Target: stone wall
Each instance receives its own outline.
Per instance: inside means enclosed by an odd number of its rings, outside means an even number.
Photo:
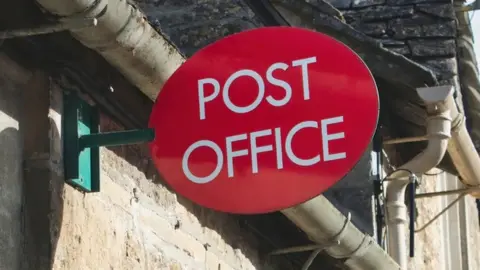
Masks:
[[[157,30],[167,35],[174,43],[186,56],[190,56],[198,50],[222,37],[241,31],[258,27],[262,25],[251,9],[241,0],[186,0],[182,1],[172,0],[159,1],[153,0],[135,0],[138,5],[147,16],[150,22],[155,26]]]
[[[25,77],[14,63],[8,58],[4,54],[0,54],[0,270],[18,269],[21,257],[21,232],[22,184],[22,150],[21,146],[22,142],[22,134],[20,130],[20,101],[23,88],[22,82],[25,80]]]
[[[85,195],[66,185],[64,189],[63,205],[54,205],[54,210],[62,209],[62,223],[52,269],[126,269],[210,270],[225,269],[290,269],[287,263],[282,266],[269,266],[258,252],[258,241],[239,227],[235,220],[228,216],[194,206],[166,189],[147,180],[139,170],[109,150],[103,150],[102,154],[101,193]]]
[[[239,225],[238,220],[232,216],[202,208],[177,195],[164,186],[156,172],[148,170],[149,162],[146,153],[146,147],[129,146],[101,150],[101,193],[85,194],[67,185],[63,185],[63,179],[58,172],[53,172],[48,180],[51,194],[48,208],[49,229],[40,233],[46,234],[51,243],[50,262],[43,261],[41,267],[33,261],[23,269],[68,269],[75,270],[96,269],[103,270],[118,269],[207,270],[230,269],[241,270],[254,269],[289,270],[294,268],[282,257],[264,257],[260,240]],[[50,122],[50,141],[51,157],[57,160],[58,164],[62,164],[61,141],[62,101],[61,94],[63,89],[53,83],[46,93],[50,98],[50,109],[48,115]],[[123,129],[103,114],[100,127],[103,132]],[[39,256],[33,251],[31,256]]]
[[[265,248],[265,241],[242,226],[236,217],[202,208],[177,195],[164,186],[155,171],[148,170],[148,160],[145,147],[123,147],[101,150],[101,193],[85,194],[64,183],[62,164],[62,89],[47,74],[40,70],[30,71],[21,67],[9,58],[0,54],[0,257],[0,270],[96,269],[101,270],[121,269],[190,270],[255,270],[288,270],[297,269],[283,256],[265,256],[272,247]],[[100,124],[103,131],[123,129],[104,115]]]
[[[189,269],[197,270],[206,269],[295,269],[281,257],[268,260],[262,255],[262,241],[240,226],[235,217],[201,208],[174,193],[164,186],[156,173],[148,171],[148,162],[143,148],[129,147],[102,150],[102,192],[97,194],[83,194],[72,188],[61,184],[63,180],[58,171],[51,174],[45,186],[54,195],[49,195],[44,219],[49,219],[47,230],[32,233],[38,235],[43,233],[50,242],[48,256],[39,260],[45,267],[40,267],[33,259],[28,269]],[[456,72],[453,8],[446,2],[429,3],[417,0],[382,1],[374,0],[332,0],[334,5],[344,12],[344,18],[358,29],[379,40],[388,48],[422,63],[434,69],[442,80],[455,80]],[[251,11],[240,1],[145,1],[137,1],[159,28],[167,30],[170,36],[186,55],[222,36],[260,25]],[[343,212],[352,211],[356,225],[371,233],[371,211],[370,198],[372,191],[370,175],[371,161],[368,152],[349,178],[330,190],[327,195]],[[51,121],[49,147],[53,151],[51,163],[61,164],[61,107],[60,88],[55,87],[47,89],[51,110],[44,117]],[[5,240],[20,233],[20,218],[10,214],[20,213],[21,185],[6,185],[10,190],[8,200],[9,204],[0,204],[0,210],[8,206],[9,216],[0,211],[0,248]],[[8,250],[0,252],[0,269],[7,262],[7,269],[17,269],[19,244],[8,240]],[[0,183],[3,190],[6,179],[13,181],[21,176],[14,165],[2,168],[9,177],[0,174]],[[20,139],[8,135],[9,158],[20,154],[16,145]],[[106,117],[102,121],[103,130],[117,130],[122,128]],[[0,103],[0,110],[12,107],[8,104]],[[15,121],[8,124],[16,130]],[[0,102],[4,93],[0,87]],[[28,246],[30,237],[36,237],[26,234]],[[0,84],[8,85],[8,78]],[[0,129],[4,123],[0,117]],[[39,223],[32,222],[31,227]],[[33,253],[26,252],[27,257]]]
[[[479,269],[480,265],[480,255],[478,251],[480,247],[480,227],[476,212],[475,198],[467,195],[430,225],[420,232],[415,234],[415,256],[409,259],[409,269],[424,270],[436,270],[440,269],[451,270]],[[420,229],[452,202],[458,198],[458,194],[421,199],[417,200],[417,207],[419,215],[416,221],[416,229]],[[422,177],[420,186],[417,192],[420,193],[442,191],[448,189],[455,189],[462,188],[461,184],[455,176],[444,173],[440,170],[434,168],[429,174]]]

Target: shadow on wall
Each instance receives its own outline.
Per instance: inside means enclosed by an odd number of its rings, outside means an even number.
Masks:
[[[49,76],[40,72],[35,72],[29,83],[26,84],[21,106],[25,108],[22,112],[22,118],[20,122],[20,129],[24,136],[23,143],[24,159],[23,170],[24,174],[23,181],[24,190],[23,195],[23,224],[24,246],[22,262],[22,269],[48,270],[52,269],[63,217],[63,177],[61,151],[56,144],[61,144],[60,134],[54,121],[48,117],[50,108],[57,112],[61,112],[63,108],[59,107],[61,103],[54,101],[55,97],[52,93]]]
[[[0,269],[18,269],[21,260],[22,244],[22,188],[22,152],[21,148],[22,138],[22,134],[19,128],[19,116],[20,112],[19,105],[19,81],[24,78],[18,70],[0,52]]]
[[[25,162],[24,167],[24,220],[24,255],[22,269],[48,270],[52,269],[54,260],[62,222],[63,210],[63,176],[55,169],[56,164],[48,158]],[[59,134],[55,127],[55,124],[50,124],[52,138],[59,138]],[[45,166],[45,162],[50,162],[49,166]]]
[[[153,190],[141,189],[147,185],[137,182],[136,186],[140,188],[141,192],[145,193],[159,204],[167,207],[173,203],[178,203],[183,206],[186,210],[197,218],[201,226],[208,228],[217,232],[226,243],[234,249],[239,249],[254,265],[260,269],[273,269],[278,270],[295,269],[300,268],[304,260],[293,262],[296,267],[292,268],[291,263],[282,256],[267,257],[266,254],[275,249],[287,247],[283,245],[274,245],[268,240],[258,236],[259,232],[245,224],[245,217],[219,212],[202,207],[181,196],[176,194],[165,182],[161,176],[157,171],[150,157],[150,153],[147,144],[132,145],[111,147],[107,148],[119,157],[138,169],[145,178],[155,184]],[[100,120],[101,132],[105,132],[123,130],[123,127],[104,115],[102,115]],[[302,234],[296,241],[307,241]],[[177,229],[181,229],[182,223],[179,219]],[[290,231],[291,235],[296,235],[297,231]],[[282,227],[282,224],[276,224],[277,228]],[[137,181],[142,181],[132,177]]]
[[[20,141],[20,133],[16,128],[8,127],[2,130],[2,123],[0,123],[0,269],[18,269],[20,261],[21,247],[21,210],[22,196],[21,173],[21,152],[19,147]]]

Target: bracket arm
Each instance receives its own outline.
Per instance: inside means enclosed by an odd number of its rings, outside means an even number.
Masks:
[[[82,150],[86,148],[96,147],[111,146],[117,146],[124,145],[135,144],[152,141],[155,137],[155,133],[153,129],[141,129],[139,130],[131,130],[114,132],[96,133],[85,135],[79,136],[79,141],[80,149]]]

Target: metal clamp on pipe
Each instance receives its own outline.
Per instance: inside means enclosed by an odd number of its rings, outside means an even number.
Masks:
[[[410,257],[412,258],[414,257],[415,249],[415,233],[416,205],[415,201],[416,191],[416,187],[418,179],[417,178],[415,174],[412,174],[409,185],[410,188],[409,203],[410,208],[409,211],[410,216],[409,217],[410,220],[409,225],[410,245],[409,249],[410,253]]]

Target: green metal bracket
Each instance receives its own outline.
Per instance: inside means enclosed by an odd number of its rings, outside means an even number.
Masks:
[[[64,100],[63,126],[64,170],[65,182],[85,192],[96,192],[100,191],[100,162],[99,147],[106,146],[113,146],[142,143],[152,141],[155,135],[153,129],[148,129],[124,131],[103,133],[99,133],[99,113],[97,109],[84,101],[76,95],[72,93],[64,93]]]

